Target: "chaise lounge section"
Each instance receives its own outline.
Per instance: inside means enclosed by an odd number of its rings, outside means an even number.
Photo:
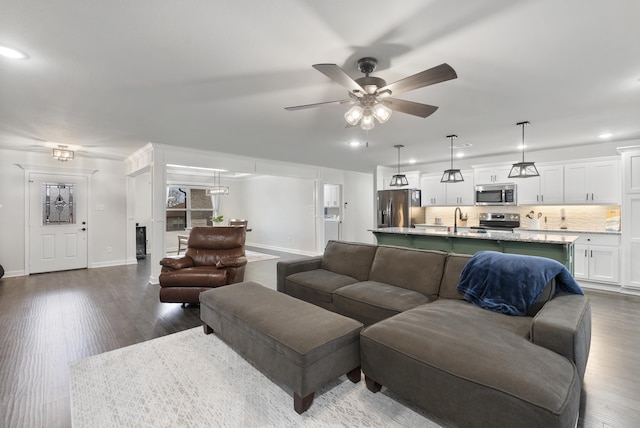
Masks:
[[[589,301],[582,295],[559,292],[554,278],[543,285],[541,293],[523,316],[513,316],[487,310],[467,302],[457,288],[461,274],[472,256],[432,251],[335,241],[330,241],[322,256],[308,259],[278,262],[278,286],[279,291],[358,320],[367,326],[360,335],[361,363],[368,388],[375,393],[383,386],[422,407],[431,414],[454,426],[571,427],[577,423],[581,388],[590,347],[591,317]]]

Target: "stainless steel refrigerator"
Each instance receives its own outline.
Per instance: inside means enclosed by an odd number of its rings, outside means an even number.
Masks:
[[[418,189],[400,189],[396,190],[386,190],[378,191],[377,198],[377,228],[394,227],[415,227],[415,224],[424,223],[425,219],[425,208],[421,206],[421,191]]]

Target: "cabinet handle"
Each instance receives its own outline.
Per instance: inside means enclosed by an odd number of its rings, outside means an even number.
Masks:
[[[593,252],[591,249],[590,254],[591,259],[593,256]]]
[[[536,201],[539,202],[539,195],[536,195]]]
[[[594,193],[592,193],[591,195],[591,199],[593,202],[594,198]]]
[[[588,251],[589,250],[585,249],[585,252],[584,256],[587,257],[588,255]]]
[[[544,195],[540,195],[541,201],[542,202],[544,202]]]

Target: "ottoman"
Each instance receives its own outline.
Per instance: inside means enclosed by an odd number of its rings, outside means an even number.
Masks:
[[[273,381],[285,385],[293,391],[295,411],[300,414],[307,410],[313,401],[315,391],[322,385],[344,374],[355,384],[361,380],[359,335],[363,325],[359,322],[249,281],[209,290],[200,294],[201,318],[206,335],[214,332],[233,349],[247,359]]]

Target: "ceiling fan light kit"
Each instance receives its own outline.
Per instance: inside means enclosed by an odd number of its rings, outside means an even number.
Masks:
[[[365,73],[364,77],[353,79],[336,64],[315,64],[313,67],[348,90],[349,99],[347,99],[295,106],[284,108],[290,111],[317,107],[330,104],[352,104],[353,106],[345,113],[344,118],[350,126],[359,126],[364,130],[374,129],[376,120],[381,124],[387,122],[391,116],[393,111],[425,118],[434,113],[438,107],[425,104],[390,97],[392,96],[448,80],[458,78],[455,70],[445,63],[387,85],[384,79],[370,75],[377,67],[377,58],[367,57],[358,60],[357,65],[360,72]]]
[[[444,171],[441,181],[443,183],[455,183],[464,181],[463,175],[459,169],[453,169],[453,139],[458,137],[455,135],[449,135],[446,137],[450,139],[450,146],[451,156],[450,154],[451,164],[450,169]]]
[[[522,127],[522,162],[514,163],[510,172],[508,178],[526,178],[535,177],[539,176],[539,172],[535,166],[534,162],[525,162],[524,151],[525,151],[524,130],[525,126],[530,124],[528,121],[518,122],[517,125]]]
[[[398,151],[398,165],[397,174],[393,175],[391,179],[390,186],[395,187],[409,186],[408,185],[408,181],[405,174],[400,174],[400,149],[404,147],[403,145],[394,145],[395,149],[396,147]]]

